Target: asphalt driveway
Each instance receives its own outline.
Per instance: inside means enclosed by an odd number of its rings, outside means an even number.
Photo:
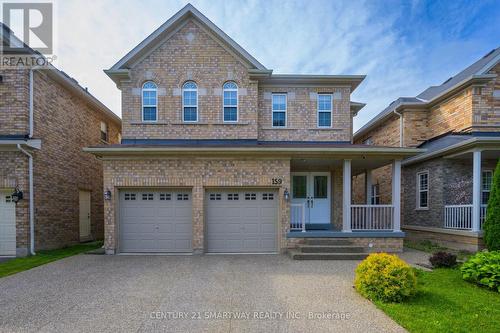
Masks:
[[[115,256],[79,255],[0,279],[0,332],[143,332],[156,331],[179,332],[357,332],[403,332],[403,329],[355,292],[352,287],[353,273],[357,261],[294,261],[285,256],[275,255],[224,256]]]

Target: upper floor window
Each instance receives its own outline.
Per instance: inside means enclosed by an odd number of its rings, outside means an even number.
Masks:
[[[496,99],[500,99],[500,90],[495,89],[493,92],[493,97]]]
[[[145,82],[142,88],[142,121],[149,122],[153,122],[157,121],[157,85],[153,82],[149,81]]]
[[[276,93],[272,95],[272,127],[286,127],[287,119],[286,113],[287,109],[287,94],[280,94]]]
[[[481,184],[481,204],[483,205],[487,205],[490,195],[490,193],[492,185],[493,172],[490,170],[484,170],[482,171]]]
[[[423,172],[419,172],[417,175],[417,208],[422,209],[426,209],[430,206],[428,205],[429,191],[429,174],[428,170]]]
[[[331,127],[332,125],[332,95],[330,94],[318,94],[317,100],[318,122],[318,127]]]
[[[100,123],[100,137],[102,141],[108,142],[108,124],[102,121]]]
[[[183,107],[183,122],[198,122],[198,97],[197,92],[198,94],[197,85],[193,81],[189,81],[184,84],[182,89]]]
[[[238,122],[238,86],[233,82],[226,82],[223,86],[223,118],[224,122]]]

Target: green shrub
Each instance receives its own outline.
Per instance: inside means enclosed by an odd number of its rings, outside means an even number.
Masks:
[[[439,268],[443,267],[448,268],[456,266],[457,262],[457,256],[448,252],[440,251],[435,253],[428,259],[434,268]]]
[[[496,167],[493,177],[493,181],[487,208],[487,212],[485,220],[483,227],[484,233],[484,240],[487,248],[491,251],[500,250],[500,159]]]
[[[395,255],[390,255],[386,253],[376,253],[368,256],[365,260],[360,263],[356,269],[355,287],[358,292],[365,297],[374,300],[379,300],[383,302],[400,302],[416,293],[416,276],[412,267]]]
[[[475,283],[500,292],[500,251],[492,251],[490,252],[480,252],[469,258],[461,267],[462,276],[464,280]]]

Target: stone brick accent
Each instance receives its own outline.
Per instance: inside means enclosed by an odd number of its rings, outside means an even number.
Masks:
[[[452,230],[433,228],[421,228],[413,226],[408,226],[403,229],[406,234],[406,239],[413,242],[429,241],[447,248],[475,252],[484,249],[484,242],[481,234],[474,233],[467,231]]]
[[[328,238],[334,240],[347,240],[351,241],[354,245],[362,247],[367,251],[371,253],[379,252],[398,253],[403,252],[403,237],[379,237],[375,238],[361,237],[349,238]],[[289,238],[288,241],[288,249],[294,249],[298,247],[298,245],[305,244],[307,238]]]
[[[405,209],[402,211],[404,224],[410,226],[423,226],[440,228],[444,226],[444,205],[459,205],[472,204],[472,160],[450,159],[433,159],[421,163],[408,166],[403,169],[403,185],[405,190],[402,205]],[[416,177],[417,173],[423,171],[429,171],[429,209],[417,209],[416,187],[417,181]],[[482,161],[482,169],[488,169],[493,170],[496,164],[496,160],[489,160],[487,159]]]

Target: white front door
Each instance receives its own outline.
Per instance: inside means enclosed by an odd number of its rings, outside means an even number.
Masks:
[[[91,238],[91,195],[90,191],[80,190],[79,193],[79,212],[80,240],[83,241],[87,240]]]
[[[16,256],[16,227],[15,204],[12,199],[10,193],[13,191],[0,191],[0,256]]]
[[[330,218],[331,196],[330,173],[326,172],[298,172],[296,173],[292,173],[292,197],[291,202],[294,203],[304,204],[305,210],[305,224],[330,224],[331,222]]]

